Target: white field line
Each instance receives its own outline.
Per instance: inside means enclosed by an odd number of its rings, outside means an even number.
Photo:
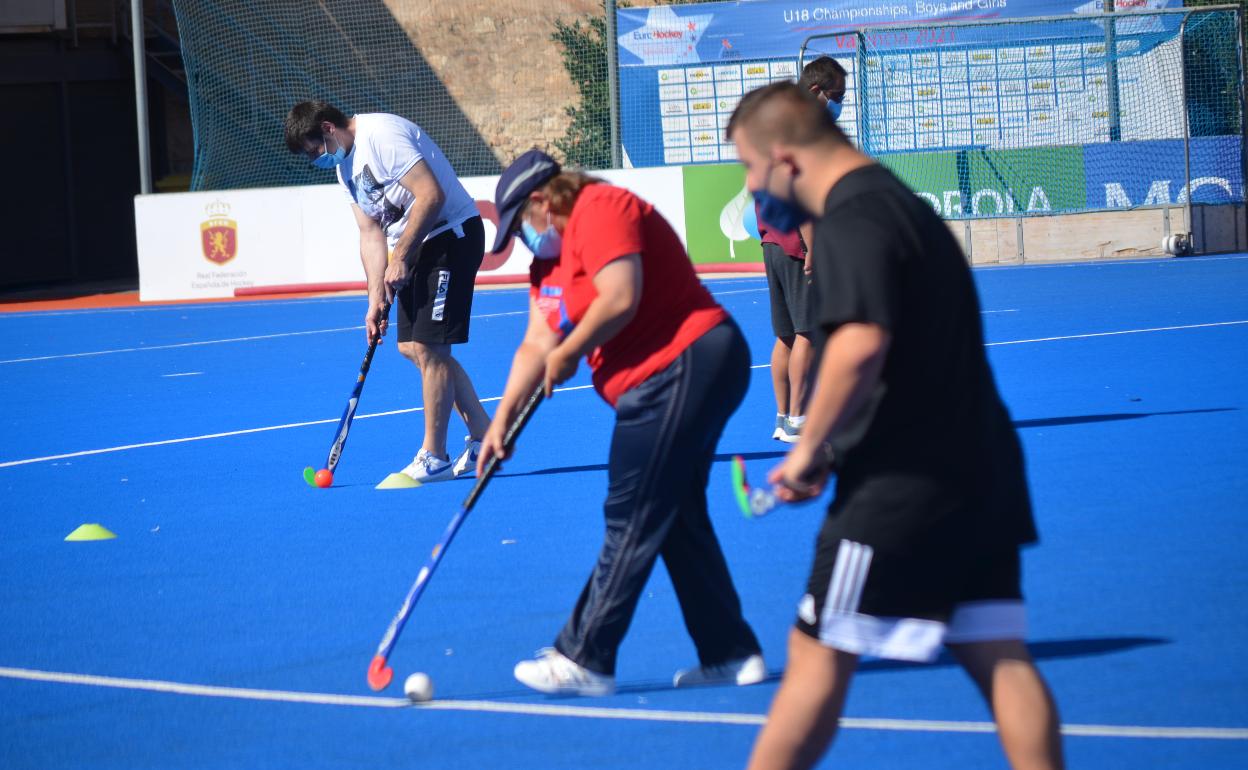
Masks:
[[[148,442],[34,458],[0,462],[0,468],[143,448],[292,428],[336,422],[334,418],[324,419],[218,433]],[[986,346],[1011,345],[1165,331],[1205,328],[1248,324],[1248,320],[1106,332],[987,343]],[[384,412],[356,415],[357,420],[422,411],[422,406]],[[567,388],[557,388],[556,392],[585,389],[593,386],[576,386]],[[500,400],[501,396],[482,399],[482,403]],[[769,364],[751,365],[751,369],[769,368]]]
[[[261,335],[161,345],[146,346],[43,356],[0,360],[0,364],[23,363],[85,357],[134,352],[162,350],[251,341],[297,336],[355,331],[364,327],[357,326],[294,332],[289,332]]]
[[[745,289],[717,292],[711,292],[715,296],[719,296],[746,293],[766,292],[770,290],[768,287],[761,287],[757,288]],[[1017,309],[1003,309],[999,310],[982,310],[981,314],[1015,313],[1020,311]]]
[[[245,307],[267,307],[306,304],[316,304],[339,303],[351,301],[359,302],[361,295],[356,296],[328,297],[267,301],[250,301],[245,304],[226,301],[189,304],[134,305],[128,306],[39,311],[14,311],[0,314],[0,321],[63,316],[77,316],[101,314],[145,313],[162,312],[191,312],[222,309],[239,309]]]
[[[0,314],[0,321],[11,319],[109,313],[162,312],[185,312],[190,311],[321,303],[357,302],[362,293],[349,296],[328,296],[286,300],[250,301],[239,303],[229,301],[187,304],[101,308],[88,308],[59,311],[17,311]],[[1134,260],[1087,261],[1025,264],[1019,265],[972,265],[973,270],[1045,269],[1104,267],[1139,265],[1154,265],[1172,267],[1194,263],[1221,261],[1239,261],[1248,259],[1248,254],[1173,259],[1157,258]],[[741,283],[765,278],[761,273],[757,277],[739,278],[721,278],[703,279],[704,282],[725,283]],[[527,289],[486,287],[493,293],[518,293]]]
[[[316,425],[335,423],[341,418],[324,419],[201,435],[140,443],[19,460],[0,462],[0,468],[22,465],[144,448],[220,438]],[[397,415],[423,411],[423,406],[410,408],[355,415],[355,420]],[[554,392],[564,392],[588,389],[594,387],[591,385],[556,388]],[[500,401],[501,397],[481,398],[482,403]]]
[[[416,706],[405,698],[243,688],[0,667],[0,677],[21,680],[208,697],[321,705],[454,711],[576,718],[756,726],[764,724],[767,718],[760,714],[619,708],[475,700],[435,700]],[[1188,727],[1071,724],[1062,726],[1063,735],[1086,737],[1239,740],[1248,740],[1248,728]],[[992,733],[996,727],[990,722],[859,718],[846,717],[839,720],[842,728],[919,732]]]
[[[1066,340],[1091,338],[1168,331],[1240,325],[1248,324],[1248,320],[1232,321],[1160,327],[1106,332],[1079,334],[1020,340],[1004,341],[986,343],[986,346],[1002,346]]]
[[[201,371],[194,372],[189,372],[173,373],[161,375],[162,377],[167,378],[194,376],[202,375],[204,373]]]
[[[0,312],[0,320],[63,316],[77,316],[95,314],[140,313],[163,312],[187,312],[299,305],[345,303],[350,302],[359,303],[363,295],[362,291],[352,294],[281,300],[250,300],[238,302],[226,301],[180,304],[140,305],[114,307],[40,311],[24,311]],[[518,293],[527,289],[485,287],[493,294]]]
[[[113,348],[106,351],[88,351],[84,353],[58,353],[51,356],[32,356],[28,358],[14,358],[0,359],[0,364],[11,363],[29,363],[37,361],[59,361],[63,358],[84,358],[94,356],[109,356],[116,353],[136,353],[150,351],[169,351],[176,348],[201,347],[207,344],[222,344],[236,342],[255,342],[259,339],[275,339],[283,337],[300,337],[309,334],[327,334],[359,331],[364,326],[347,326],[342,328],[319,329],[303,332],[284,332],[273,334],[257,334],[251,337],[232,337],[224,339],[203,339],[197,342],[181,342],[170,344],[151,344],[147,346],[124,348]],[[529,311],[512,311],[501,313],[482,313],[472,318],[497,318],[505,316],[527,316]],[[743,288],[743,290],[724,292],[712,292],[715,296],[768,291],[764,288]],[[148,309],[169,309],[167,308],[144,308]]]
[[[1027,263],[1015,265],[1005,264],[1000,265],[986,264],[973,266],[974,270],[1023,269],[1080,268],[1093,267],[1109,267],[1135,265],[1153,265],[1171,267],[1188,264],[1217,261],[1237,261],[1248,259],[1248,254],[1232,254],[1224,256],[1192,257],[1186,258],[1168,258],[1160,257],[1140,259],[1112,260],[1087,260],[1068,262],[1038,263]]]
[[[363,294],[356,293],[352,295],[312,297],[298,299],[236,302],[229,301],[149,306],[142,305],[104,308],[87,308],[51,311],[16,311],[0,314],[0,320],[101,314],[167,312],[187,312],[297,305],[341,303],[349,302],[358,303]],[[478,291],[487,291],[494,296],[512,294],[527,293],[528,288],[500,287],[478,287]],[[731,284],[763,279],[760,273],[757,278],[709,279],[717,284]]]
[[[364,326],[358,326],[280,333],[171,344],[136,347],[34,357],[0,360],[0,364],[22,363],[123,353],[152,351],[230,343],[245,342],[278,338],[363,330]],[[527,310],[477,315],[471,317],[475,319],[529,314]]]

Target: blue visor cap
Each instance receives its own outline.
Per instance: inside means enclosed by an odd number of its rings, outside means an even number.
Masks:
[[[502,174],[496,188],[495,203],[498,216],[498,227],[492,253],[499,253],[506,247],[516,228],[517,217],[532,193],[540,188],[548,181],[560,173],[561,168],[557,161],[542,151],[534,148],[519,156]]]

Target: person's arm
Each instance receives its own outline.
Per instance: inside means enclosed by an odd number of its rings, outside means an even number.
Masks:
[[[805,246],[805,254],[803,268],[806,275],[812,274],[812,256],[814,240],[814,226],[812,221],[799,226],[799,231],[802,241]]]
[[[640,302],[642,289],[642,268],[640,254],[628,254],[608,262],[594,275],[593,282],[597,295],[574,330],[546,356],[545,374],[546,396],[550,396],[555,386],[569,379],[575,374],[580,359],[608,341],[633,320]]]
[[[807,410],[807,418],[800,439],[781,464],[771,471],[767,479],[777,487],[777,495],[787,501],[803,500],[820,494],[827,477],[831,460],[826,449],[829,439],[837,434],[864,405],[879,381],[891,340],[889,332],[879,325],[863,323],[847,323],[837,328],[827,340],[814,389]]]
[[[537,307],[536,301],[531,298],[528,324],[524,338],[515,353],[504,391],[488,430],[482,440],[477,463],[478,477],[483,473],[485,465],[491,456],[497,456],[501,460],[506,459],[503,442],[506,431],[514,419],[524,401],[542,379],[546,357],[558,344],[558,335],[550,329]]]
[[[392,258],[385,272],[385,283],[392,293],[405,284],[419,257],[421,244],[435,222],[445,200],[445,194],[437,180],[424,161],[419,161],[398,182],[414,196],[407,212],[407,222],[395,246]]]
[[[366,333],[369,340],[383,336],[386,330],[385,319],[380,318],[380,308],[387,295],[384,280],[388,251],[386,237],[378,223],[370,217],[355,203],[351,207],[360,230],[360,255],[367,282],[368,306],[365,319]]]

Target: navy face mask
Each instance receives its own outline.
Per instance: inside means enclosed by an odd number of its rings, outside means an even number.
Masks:
[[[768,191],[766,184],[762,189],[753,191],[752,194],[759,207],[759,215],[763,221],[783,232],[791,232],[811,219],[811,215],[804,210],[795,200],[794,183],[792,176],[790,182],[789,199],[780,198]],[[774,166],[769,165],[765,181],[769,182]]]
[[[827,110],[834,122],[838,121],[842,111],[843,104],[840,102],[829,100],[826,106]]]

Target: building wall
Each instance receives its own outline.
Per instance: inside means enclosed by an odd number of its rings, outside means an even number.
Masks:
[[[4,104],[6,119],[0,122],[0,149],[5,153],[6,183],[0,186],[0,211],[4,211],[4,237],[0,244],[0,288],[64,282],[130,279],[137,277],[132,197],[138,191],[137,148],[134,125],[134,99],[127,61],[109,44],[87,44],[72,50],[57,39],[0,36],[0,104]]]

